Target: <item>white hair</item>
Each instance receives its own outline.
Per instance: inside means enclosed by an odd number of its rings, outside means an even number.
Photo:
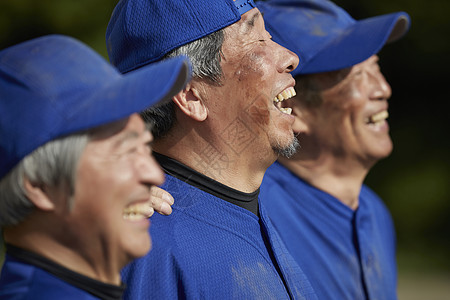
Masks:
[[[27,179],[35,185],[51,187],[63,187],[67,188],[69,201],[68,202],[69,207],[72,205],[71,200],[74,192],[76,172],[79,160],[89,140],[89,132],[84,132],[53,140],[38,148],[19,162],[7,175],[0,179],[0,227],[16,225],[29,215],[35,207],[33,203],[28,199],[26,191],[24,187],[24,180]]]

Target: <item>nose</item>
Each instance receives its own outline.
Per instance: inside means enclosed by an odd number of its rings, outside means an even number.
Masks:
[[[278,49],[279,57],[279,63],[277,64],[278,68],[278,72],[282,73],[283,72],[291,72],[297,67],[299,63],[299,59],[297,55],[293,52],[278,44],[274,42],[276,45]]]
[[[140,156],[137,168],[141,182],[148,185],[160,185],[164,183],[165,177],[163,172],[160,166],[156,161],[153,156],[147,153]]]
[[[381,71],[377,70],[371,74],[371,78],[373,83],[373,88],[371,92],[371,99],[376,100],[386,100],[390,98],[392,94],[392,91],[390,86],[381,72]]]

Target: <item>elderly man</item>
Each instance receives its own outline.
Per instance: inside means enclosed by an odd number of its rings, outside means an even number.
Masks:
[[[265,16],[267,29],[276,41],[299,54],[303,68],[295,71],[298,95],[290,100],[295,118],[293,129],[299,136],[301,148],[291,159],[280,158],[267,172],[261,188],[261,200],[269,209],[271,219],[289,250],[306,274],[320,299],[396,299],[395,233],[391,216],[379,197],[362,182],[375,163],[389,155],[393,148],[386,119],[391,89],[380,71],[376,54],[385,43],[397,40],[408,30],[409,18],[406,13],[395,13],[357,21],[352,18],[342,9],[327,0],[308,0],[286,1],[270,0],[258,5]]]
[[[217,0],[213,1],[145,0],[125,0],[118,3],[109,23],[106,36],[110,59],[123,73],[136,69],[151,62],[185,53],[193,63],[193,79],[184,90],[174,96],[172,103],[146,113],[146,119],[155,125],[155,141],[153,145],[158,159],[167,175],[164,186],[175,198],[172,216],[154,219],[151,234],[156,241],[151,254],[127,267],[123,275],[129,288],[126,297],[133,299],[174,299],[178,298],[199,299],[263,299],[316,298],[310,284],[283,245],[267,217],[264,207],[258,204],[259,187],[265,171],[276,159],[279,154],[289,154],[295,151],[296,143],[291,126],[294,119],[289,113],[291,109],[281,107],[281,101],[293,95],[294,81],[290,73],[298,64],[297,56],[272,41],[265,28],[262,16],[251,1]]]
[[[35,39],[0,51],[0,225],[4,231],[7,253],[0,279],[0,299],[121,299],[124,287],[120,279],[120,270],[133,259],[146,254],[152,245],[148,233],[149,217],[153,212],[150,199],[150,187],[163,183],[164,174],[152,156],[149,144],[153,138],[138,113],[160,100],[169,99],[183,88],[189,78],[189,65],[185,57],[158,64],[124,76],[97,54],[80,42],[65,36],[53,35]]]

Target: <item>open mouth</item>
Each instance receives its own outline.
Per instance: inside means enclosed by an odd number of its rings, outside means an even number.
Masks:
[[[295,89],[293,87],[289,87],[277,95],[273,100],[274,106],[283,113],[290,115],[292,111],[292,108],[288,107],[283,107],[282,104],[283,101],[293,97],[296,95]]]
[[[126,207],[123,212],[123,218],[124,220],[133,221],[137,221],[149,218],[153,215],[154,211],[149,202],[139,202],[141,203],[133,204],[131,205]]]
[[[376,125],[381,124],[387,119],[389,115],[386,109],[385,111],[382,111],[372,115],[365,119],[365,123],[368,124],[372,124]]]

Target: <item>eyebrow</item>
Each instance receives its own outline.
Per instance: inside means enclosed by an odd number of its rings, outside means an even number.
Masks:
[[[132,139],[135,139],[139,137],[139,135],[136,131],[132,131],[124,134],[114,143],[114,147],[118,147],[117,148],[124,144],[126,142]]]
[[[253,28],[255,24],[256,19],[260,17],[261,17],[261,13],[258,11],[256,11],[250,19],[245,22],[246,26],[245,28],[245,32],[243,33],[246,33],[252,29],[250,28]]]

